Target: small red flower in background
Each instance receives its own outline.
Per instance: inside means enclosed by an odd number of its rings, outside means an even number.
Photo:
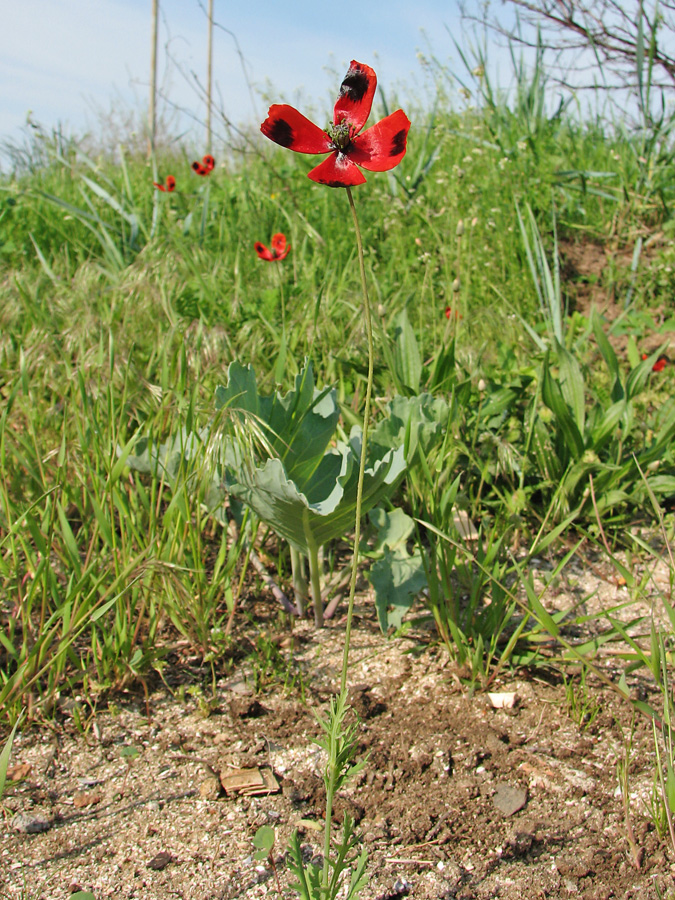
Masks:
[[[375,71],[367,65],[352,61],[341,86],[334,108],[333,122],[324,132],[292,106],[285,104],[274,104],[269,109],[267,118],[261,125],[262,133],[277,144],[297,152],[310,154],[330,153],[329,157],[309,172],[308,177],[315,182],[333,187],[347,187],[364,183],[366,179],[358,167],[373,171],[386,171],[396,166],[405,155],[407,135],[410,127],[410,122],[404,112],[399,109],[361,133],[370,113],[377,82]]]
[[[460,314],[458,310],[453,310],[452,306],[446,306],[444,313],[446,318],[449,319],[452,317],[457,321],[462,318],[461,312]]]
[[[168,175],[165,180],[164,184],[153,182],[153,185],[158,189],[163,192],[174,192],[176,185],[176,180],[174,176]]]
[[[255,250],[260,258],[267,261],[279,261],[285,258],[290,251],[292,245],[287,245],[285,235],[281,233],[277,233],[272,236],[271,243],[271,250],[258,241],[254,245]]]
[[[657,372],[662,372],[665,368],[670,362],[669,357],[661,353],[652,367],[652,371]],[[647,359],[649,354],[643,353],[641,356],[642,360]]]
[[[192,162],[192,168],[198,175],[203,176],[209,175],[215,167],[215,160],[213,156],[208,154],[202,158],[202,162],[196,161]]]

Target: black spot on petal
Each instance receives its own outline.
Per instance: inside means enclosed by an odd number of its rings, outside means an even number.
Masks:
[[[292,126],[286,121],[282,119],[276,119],[265,133],[267,137],[283,147],[288,148],[293,144],[294,138],[294,134]]]
[[[403,129],[396,133],[392,139],[389,155],[393,157],[399,155],[405,151],[407,131]]]
[[[355,103],[361,102],[368,89],[369,81],[368,75],[361,68],[355,68],[349,70],[340,87],[339,95],[341,98],[346,96]]]

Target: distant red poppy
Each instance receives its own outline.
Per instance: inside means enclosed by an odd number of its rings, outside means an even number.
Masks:
[[[202,162],[196,161],[192,162],[192,168],[198,175],[203,176],[209,175],[215,167],[215,160],[213,156],[208,154],[202,158]]]
[[[290,251],[292,245],[287,245],[285,235],[281,233],[277,233],[272,236],[271,243],[271,250],[258,241],[254,245],[255,250],[260,258],[267,261],[279,261],[285,258]]]
[[[315,182],[333,187],[347,187],[364,183],[366,179],[358,167],[373,171],[386,171],[396,166],[405,154],[410,121],[402,110],[397,110],[359,135],[370,114],[377,81],[373,68],[353,60],[343,81],[334,108],[333,121],[324,132],[292,106],[285,104],[274,104],[269,109],[267,118],[261,125],[262,133],[277,144],[297,152],[311,154],[330,153],[329,157],[309,172],[308,177]]]
[[[445,306],[445,317],[449,320],[452,316],[457,321],[463,317],[458,310],[453,310],[452,306]]]
[[[661,353],[652,367],[652,371],[657,372],[662,372],[665,368],[670,362],[669,357]],[[641,356],[642,360],[647,359],[649,354],[643,353]]]
[[[174,192],[176,185],[176,180],[174,176],[168,175],[165,180],[164,184],[153,182],[153,185],[158,189],[163,192]]]

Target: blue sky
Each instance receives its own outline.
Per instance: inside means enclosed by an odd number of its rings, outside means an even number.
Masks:
[[[406,89],[412,94],[425,80],[417,59],[417,51],[429,48],[425,33],[439,59],[447,63],[454,51],[448,29],[459,38],[459,14],[452,0],[418,0],[414,2],[343,0],[339,3],[311,0],[229,2],[214,0],[214,19],[237,36],[251,83],[271,99],[318,105],[329,111],[336,88],[352,58],[373,65],[385,90]],[[4,4],[0,37],[0,139],[17,139],[28,112],[48,129],[60,122],[75,132],[96,128],[96,110],[108,110],[113,102],[136,110],[146,106],[148,97],[151,13],[151,0],[23,0]],[[161,0],[159,79],[170,100],[203,118],[203,107],[191,84],[192,72],[204,81],[206,65],[206,18],[198,0]],[[214,34],[214,78],[225,113],[235,122],[260,121],[266,112],[267,99],[251,99],[232,37],[217,28]]]

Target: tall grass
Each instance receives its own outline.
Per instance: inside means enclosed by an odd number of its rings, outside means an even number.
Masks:
[[[208,181],[192,174],[188,154],[90,159],[73,143],[54,142],[0,186],[0,514],[0,706],[12,720],[70,683],[94,692],[149,676],[180,636],[210,663],[227,656],[226,620],[235,608],[246,536],[233,537],[214,513],[196,468],[176,468],[174,479],[131,471],[126,464],[140,437],[155,443],[202,427],[213,415],[213,393],[233,359],[255,365],[261,389],[272,392],[282,333],[282,289],[286,307],[287,359],[283,389],[310,356],[320,384],[335,384],[346,427],[356,422],[365,387],[365,337],[360,307],[360,284],[345,200],[305,179],[311,160],[262,148],[249,155],[222,157]],[[428,569],[437,572],[432,601],[443,639],[452,644],[454,628],[487,637],[486,596],[499,591],[511,542],[551,533],[551,550],[564,526],[589,528],[595,519],[587,481],[589,471],[605,494],[597,499],[616,529],[650,514],[632,453],[649,462],[649,489],[661,500],[674,492],[671,482],[673,407],[664,402],[672,386],[672,371],[651,374],[651,361],[619,357],[602,343],[608,322],[566,318],[556,242],[608,235],[628,241],[636,229],[667,215],[629,174],[643,138],[616,140],[596,122],[585,125],[569,115],[565,103],[549,116],[542,63],[512,104],[477,73],[483,103],[459,113],[447,107],[442,89],[433,113],[413,109],[409,153],[395,172],[360,187],[360,216],[376,322],[375,416],[395,394],[430,391],[448,401],[444,442],[423,471],[412,467],[394,503],[415,510]],[[473,579],[470,610],[452,607],[454,578],[470,578],[470,561],[443,542],[452,516],[440,493],[456,481],[451,503],[467,510],[492,541],[477,557],[490,576]],[[654,279],[641,258],[633,271],[619,272],[636,308],[668,301],[669,281]],[[253,253],[253,243],[283,230],[294,250],[276,274]],[[171,173],[179,183],[173,195],[153,190],[152,181]],[[649,319],[626,323],[636,353]],[[498,594],[507,619],[515,615],[510,596]],[[609,416],[600,435],[594,408]]]

